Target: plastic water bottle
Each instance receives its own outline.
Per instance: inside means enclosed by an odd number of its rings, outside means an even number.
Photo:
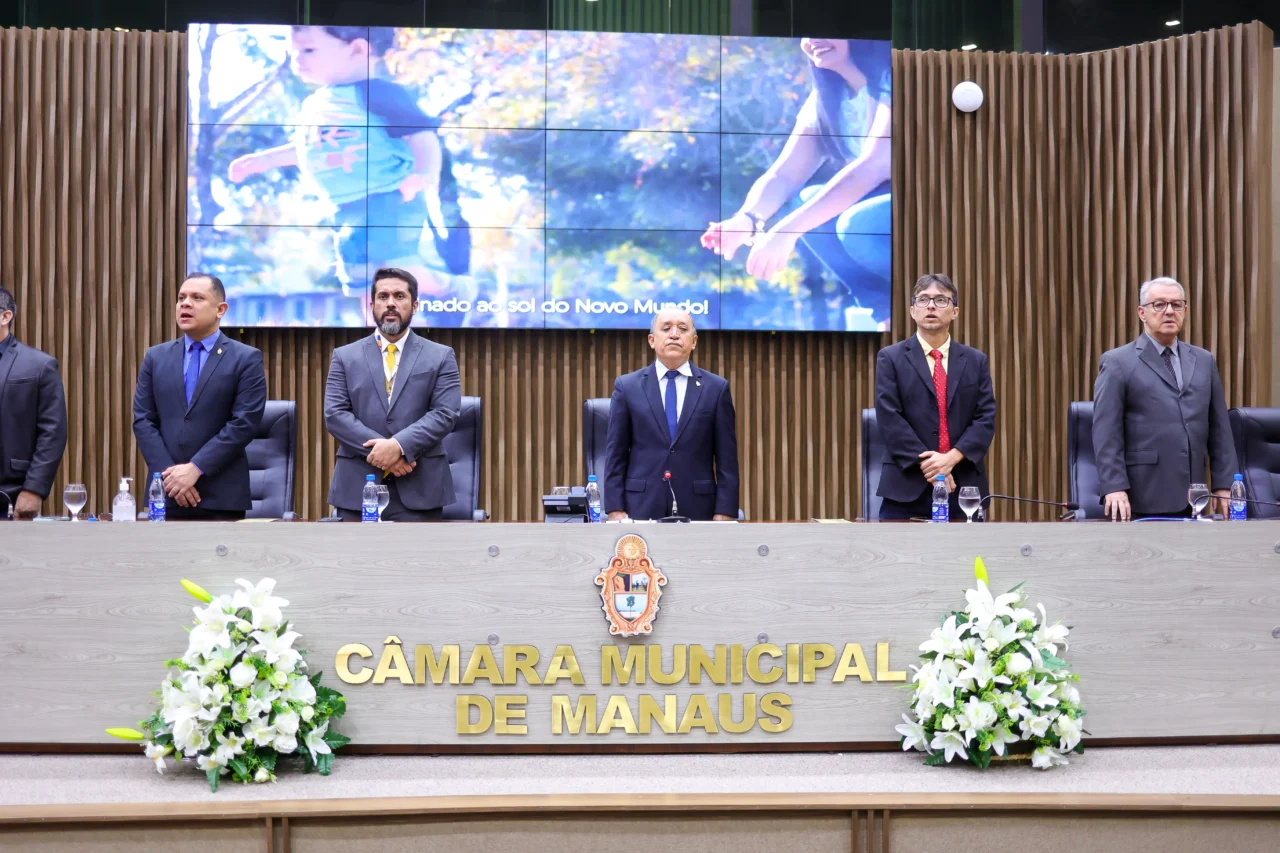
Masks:
[[[602,502],[597,477],[589,474],[586,489],[588,520],[591,523],[598,523],[602,521]]]
[[[1247,519],[1246,502],[1246,489],[1242,474],[1236,473],[1230,488],[1230,497],[1229,520],[1234,521],[1243,521]]]
[[[946,484],[946,479],[944,475],[938,475],[935,479],[932,496],[932,510],[931,521],[937,523],[949,523],[949,495]]]
[[[149,500],[149,522],[164,522],[166,514],[166,497],[161,474],[155,472],[150,485],[148,494]]]
[[[362,495],[362,516],[361,521],[365,523],[375,523],[379,522],[378,505],[378,494],[374,475],[368,473]]]
[[[117,522],[136,522],[137,509],[136,502],[131,490],[132,486],[132,477],[121,477],[119,484],[119,490],[113,502],[112,509],[112,519]]]

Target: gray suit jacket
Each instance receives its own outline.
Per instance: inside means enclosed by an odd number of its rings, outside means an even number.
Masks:
[[[324,423],[339,443],[328,503],[343,509],[359,511],[366,475],[373,474],[382,482],[383,471],[367,464],[366,440],[391,437],[397,439],[407,460],[418,462],[414,472],[396,479],[400,499],[408,509],[423,511],[450,505],[456,499],[448,461],[442,442],[459,418],[461,403],[460,377],[453,350],[410,332],[401,340],[402,352],[390,401],[386,393],[382,355],[373,335],[334,350],[326,385]]]
[[[1211,463],[1210,489],[1229,489],[1237,464],[1222,384],[1215,359],[1207,350],[1179,341],[1183,386],[1180,392],[1151,340],[1144,333],[1136,341],[1103,354],[1094,390],[1093,438],[1101,495],[1126,490],[1134,514],[1169,514],[1187,509],[1187,491],[1191,482],[1203,482],[1206,469]]]
[[[44,498],[48,496],[67,443],[67,413],[63,385],[56,360],[45,353],[14,340],[0,357],[0,489],[12,501],[24,489]],[[0,518],[6,512],[0,500]]]

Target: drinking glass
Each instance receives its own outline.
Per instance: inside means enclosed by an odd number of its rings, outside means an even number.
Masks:
[[[70,483],[65,487],[63,496],[64,502],[69,512],[72,522],[79,522],[78,514],[87,502],[87,491],[85,485],[78,483]]]
[[[960,488],[958,495],[958,502],[960,507],[966,514],[968,523],[972,523],[974,514],[980,504],[981,499],[979,491],[977,487],[968,486]]]
[[[1190,485],[1188,492],[1188,501],[1193,511],[1193,518],[1200,521],[1200,515],[1209,503],[1211,497],[1211,493],[1207,485],[1202,483],[1194,483]]]
[[[382,514],[389,503],[389,487],[385,484],[381,484],[376,486],[378,502],[378,513],[379,521],[381,521]]]

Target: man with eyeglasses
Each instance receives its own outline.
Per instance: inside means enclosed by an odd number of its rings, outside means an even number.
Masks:
[[[928,274],[921,277],[912,289],[910,313],[917,330],[914,336],[879,351],[876,372],[876,421],[885,451],[877,493],[882,498],[881,521],[931,517],[932,489],[937,475],[944,475],[951,498],[950,520],[965,520],[958,507],[957,488],[973,485],[983,495],[990,493],[983,462],[995,432],[996,406],[987,356],[978,350],[952,341],[948,329],[959,313],[957,289],[947,275]]]
[[[1202,482],[1208,467],[1217,508],[1225,514],[1237,463],[1219,371],[1212,353],[1177,339],[1189,310],[1184,287],[1173,278],[1157,277],[1140,287],[1138,312],[1145,330],[1135,341],[1103,354],[1094,388],[1093,440],[1105,515],[1114,521],[1153,516],[1191,516],[1187,493],[1192,482]]]

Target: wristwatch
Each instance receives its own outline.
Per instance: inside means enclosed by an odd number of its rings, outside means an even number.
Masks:
[[[754,246],[756,239],[765,232],[765,219],[749,211],[744,210],[740,212],[748,218],[752,224],[752,235],[745,241],[747,246]]]

